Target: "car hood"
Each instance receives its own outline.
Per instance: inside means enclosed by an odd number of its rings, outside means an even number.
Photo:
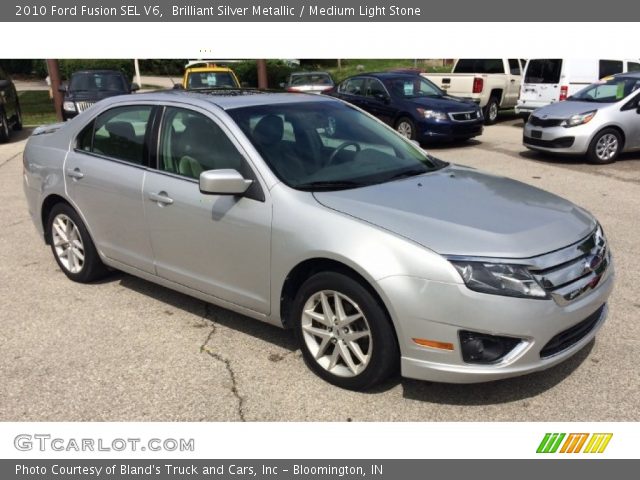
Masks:
[[[563,118],[567,118],[573,115],[588,112],[594,110],[601,109],[611,104],[605,104],[592,102],[572,101],[567,101],[557,102],[536,110],[532,114],[539,118]]]
[[[562,248],[587,236],[596,227],[595,219],[586,211],[555,195],[511,179],[481,173],[473,169],[459,166],[451,166],[419,176],[362,188],[329,192],[315,192],[314,197],[324,206],[354,217],[409,239],[440,254],[513,258],[528,258]]]
[[[448,96],[444,96],[442,97],[427,97],[406,99],[406,101],[416,104],[423,107],[449,112],[460,112],[475,111],[478,107],[475,103],[458,97]]]
[[[78,92],[70,91],[64,100],[75,101],[94,101],[96,102],[105,98],[121,95],[127,94],[127,92],[105,91],[98,91]]]

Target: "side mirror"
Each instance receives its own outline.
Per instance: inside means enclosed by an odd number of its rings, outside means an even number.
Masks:
[[[140,90],[140,87],[137,83],[133,82],[131,84],[130,90],[133,92]]]
[[[184,89],[183,85],[180,83],[175,83],[172,88],[172,89],[176,90],[180,90]]]
[[[201,193],[206,194],[231,195],[240,195],[244,194],[254,181],[245,179],[239,172],[233,169],[206,170],[200,174],[199,181],[199,188]]]
[[[59,85],[58,90],[59,92],[66,93],[68,91],[68,87],[65,85]]]
[[[9,87],[11,83],[9,80],[8,80],[2,79],[4,80],[0,80],[0,89],[5,89]]]

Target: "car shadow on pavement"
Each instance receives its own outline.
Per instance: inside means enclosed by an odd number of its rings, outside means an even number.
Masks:
[[[587,359],[595,343],[595,339],[590,342],[580,351],[562,363],[549,369],[523,376],[490,382],[474,384],[448,384],[402,379],[403,397],[409,399],[432,403],[463,406],[475,406],[501,404],[532,398],[552,388],[564,380]]]
[[[164,303],[173,308],[185,311],[200,318],[205,322],[222,326],[270,343],[287,350],[294,351],[298,349],[296,340],[292,331],[283,329],[211,304],[187,295],[121,272],[115,272],[102,282],[118,282],[123,287]]]
[[[26,139],[31,135],[35,127],[25,127],[19,131],[11,131],[9,142],[6,144],[16,143]]]

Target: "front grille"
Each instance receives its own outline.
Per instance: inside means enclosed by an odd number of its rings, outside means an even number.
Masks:
[[[549,148],[570,148],[573,144],[575,140],[575,137],[562,137],[557,139],[551,140],[544,140],[536,138],[529,137],[523,136],[523,142],[527,145]]]
[[[599,225],[594,232],[580,242],[561,250],[536,258],[534,264],[529,269],[538,282],[558,304],[565,305],[575,300],[589,291],[597,287],[607,274],[610,263],[610,254],[605,237]]]
[[[605,306],[604,304],[586,319],[553,337],[543,348],[540,352],[540,358],[546,358],[555,355],[571,347],[577,343],[591,332],[597,324],[602,315]]]
[[[561,119],[545,119],[538,117],[532,114],[529,118],[529,122],[531,126],[547,128],[545,127],[551,127],[560,126],[563,120]]]
[[[480,112],[476,110],[476,111],[463,112],[451,113],[449,115],[452,120],[461,122],[477,120],[480,116]]]
[[[89,101],[78,101],[77,103],[76,101],[76,106],[79,113],[84,111],[91,107],[91,106],[95,104],[95,102]]]

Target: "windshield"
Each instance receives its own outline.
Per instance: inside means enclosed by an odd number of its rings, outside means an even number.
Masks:
[[[276,175],[290,187],[305,190],[333,190],[359,187],[424,173],[440,168],[447,164],[430,156],[382,124],[348,105],[340,102],[301,102],[297,103],[264,105],[238,108],[228,111]]]
[[[291,76],[290,83],[291,86],[314,85],[319,85],[332,86],[333,82],[331,78],[328,74],[295,74]]]
[[[615,103],[627,97],[640,88],[640,78],[626,77],[611,77],[589,86],[570,97],[566,100],[573,101],[582,101],[600,103]]]
[[[505,73],[503,61],[502,59],[459,59],[452,73],[468,73],[491,74],[501,74]]]
[[[237,88],[239,87],[230,72],[193,72],[188,75],[187,89],[212,88]]]
[[[69,86],[69,91],[102,91],[125,92],[128,90],[125,80],[122,75],[118,73],[90,72],[85,72],[81,73],[76,73],[72,75]]]
[[[417,76],[408,76],[386,79],[384,82],[392,95],[398,97],[407,98],[430,97],[439,97],[445,94],[443,91],[430,81],[421,76],[415,75]]]

